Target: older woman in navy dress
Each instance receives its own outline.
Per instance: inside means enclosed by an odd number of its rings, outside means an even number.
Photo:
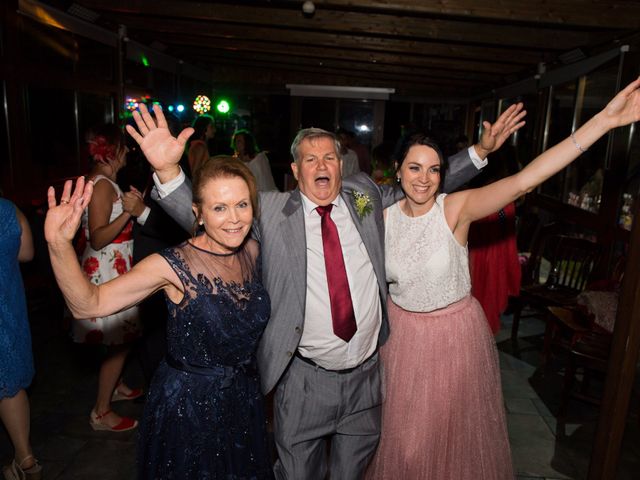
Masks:
[[[70,243],[76,230],[81,213],[90,198],[92,186],[79,179],[72,197],[70,181],[65,187],[60,205],[56,205],[53,189],[49,190],[49,207],[45,228],[53,268],[66,301],[73,313],[80,316],[110,313],[134,304],[157,290],[164,289],[169,309],[167,358],[158,369],[152,382],[140,427],[138,454],[139,478],[259,479],[272,477],[267,447],[264,409],[255,362],[255,350],[270,314],[269,298],[260,280],[258,243],[248,238],[257,206],[257,194],[254,177],[242,162],[226,157],[209,159],[195,174],[193,207],[200,234],[180,245],[149,256],[137,264],[130,272],[97,287],[84,280]]]

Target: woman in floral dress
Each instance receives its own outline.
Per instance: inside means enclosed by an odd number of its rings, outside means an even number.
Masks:
[[[95,183],[95,190],[88,209],[83,213],[81,241],[84,245],[81,261],[83,271],[92,283],[98,285],[125,273],[131,269],[132,257],[132,216],[123,209],[122,192],[115,182],[118,171],[125,165],[127,149],[121,129],[111,124],[95,128],[87,138],[92,169],[88,177]],[[132,390],[119,380],[132,341],[139,337],[141,332],[136,306],[106,317],[77,319],[71,324],[74,342],[89,344],[102,344],[108,346],[108,353],[100,368],[96,402],[90,416],[90,424],[94,430],[126,431],[136,427],[138,421],[117,414],[111,410],[111,401],[134,399],[143,393],[139,390]]]

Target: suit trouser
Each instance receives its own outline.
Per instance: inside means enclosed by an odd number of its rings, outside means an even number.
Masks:
[[[380,436],[382,394],[378,355],[377,353],[349,373],[332,372],[309,364],[295,357],[278,385],[275,395],[275,417],[274,434],[279,457],[274,468],[276,479],[302,480],[325,479],[329,469],[331,480],[356,480],[361,478],[376,449]]]

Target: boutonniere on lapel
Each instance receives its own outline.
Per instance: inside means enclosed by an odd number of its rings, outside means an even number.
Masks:
[[[372,212],[373,208],[372,204],[371,199],[367,194],[359,191],[354,190],[352,193],[355,209],[360,219],[363,220],[368,214]]]

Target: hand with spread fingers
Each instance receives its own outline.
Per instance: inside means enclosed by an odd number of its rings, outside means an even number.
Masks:
[[[483,132],[479,143],[475,145],[476,150],[480,157],[484,158],[489,154],[496,151],[503,145],[507,138],[525,125],[524,119],[527,110],[523,110],[523,103],[517,103],[507,108],[493,124],[487,121],[483,121]]]
[[[180,170],[178,164],[183,153],[187,141],[194,131],[191,127],[185,129],[176,137],[172,137],[160,105],[153,105],[154,119],[145,105],[141,104],[138,111],[133,111],[133,116],[137,129],[130,125],[125,126],[127,131],[140,146],[145,156],[156,172],[158,176],[163,183],[178,175]]]
[[[602,112],[605,118],[612,123],[609,128],[614,128],[632,123],[640,120],[640,76],[617,94],[607,105]]]
[[[80,225],[83,212],[90,202],[93,191],[93,181],[85,182],[85,178],[81,176],[76,180],[76,184],[72,195],[72,180],[67,180],[64,185],[60,203],[57,205],[54,186],[49,187],[47,196],[48,198],[48,210],[46,216],[44,228],[46,241],[51,245],[58,245],[62,243],[71,243]]]

